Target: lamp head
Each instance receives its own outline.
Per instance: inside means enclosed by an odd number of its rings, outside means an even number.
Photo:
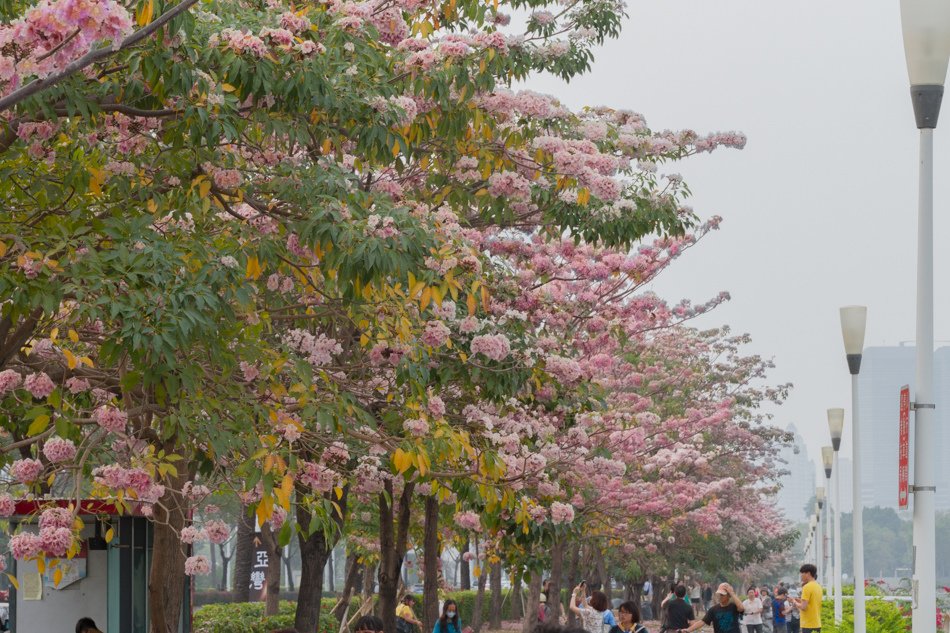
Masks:
[[[944,86],[950,55],[950,4],[943,0],[901,0],[900,5],[904,47],[909,77],[911,86]]]
[[[840,447],[843,430],[844,420],[844,408],[829,408],[827,411],[827,418],[834,451],[838,451]]]
[[[867,308],[863,306],[847,306],[840,309],[840,315],[841,327],[850,373],[854,375],[859,373],[862,352],[863,348],[866,326]]]
[[[822,457],[822,461],[826,477],[830,479],[833,464],[834,452],[833,448],[830,446],[825,446],[821,448]]]
[[[824,486],[820,486],[816,488],[816,498],[819,504],[819,508],[823,504],[826,498],[826,490]]]

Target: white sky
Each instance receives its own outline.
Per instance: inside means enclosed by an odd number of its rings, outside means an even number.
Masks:
[[[728,289],[733,299],[699,323],[703,325],[729,324],[734,331],[753,334],[751,351],[776,360],[773,382],[792,382],[796,385],[787,403],[776,411],[779,426],[793,421],[804,436],[810,455],[820,465],[820,446],[829,443],[825,411],[830,406],[850,407],[850,384],[839,327],[838,307],[858,303],[869,306],[867,345],[894,345],[915,337],[917,143],[900,31],[899,3],[850,0],[777,2],[766,0],[631,0],[622,37],[599,48],[592,72],[568,84],[547,75],[530,81],[527,88],[555,95],[569,106],[605,105],[642,112],[653,130],[692,128],[702,133],[738,129],[750,138],[745,150],[717,150],[660,171],[682,173],[694,194],[690,203],[701,217],[720,214],[724,225],[664,272],[655,289],[671,302],[686,297],[700,301]],[[939,246],[950,238],[950,189],[946,175],[950,160],[950,138],[938,128],[935,141],[936,339],[950,339],[950,251]],[[842,452],[850,457],[849,411]],[[940,122],[950,127],[950,94]]]

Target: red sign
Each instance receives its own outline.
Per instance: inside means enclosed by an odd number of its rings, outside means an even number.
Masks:
[[[899,507],[904,508],[908,507],[909,487],[909,429],[910,397],[909,386],[904,385],[900,391],[899,445]]]

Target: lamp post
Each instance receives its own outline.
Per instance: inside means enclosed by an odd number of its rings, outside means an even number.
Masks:
[[[819,486],[816,490],[816,498],[818,509],[818,530],[820,547],[819,566],[819,578],[823,578],[825,586],[829,577],[827,561],[828,555],[827,548],[827,542],[825,538],[825,534],[827,527],[827,522],[823,510],[825,504],[826,490],[824,486]]]
[[[950,4],[939,0],[901,0],[901,22],[916,125],[920,132],[917,267],[917,299],[915,433],[913,533],[914,552],[913,609],[912,625],[914,633],[933,633],[936,628],[936,611],[934,475],[936,434],[933,389],[933,133],[937,123],[950,56]]]
[[[866,322],[867,308],[862,306],[848,306],[840,309],[841,327],[849,370],[851,375],[852,397],[852,422],[851,426],[853,462],[853,531],[854,623],[854,633],[865,633],[866,629],[864,586],[865,575],[864,564],[863,529],[863,504],[861,496],[861,477],[862,445],[860,439],[858,396],[858,377],[862,356]]]
[[[810,537],[811,547],[808,560],[813,561],[817,566],[817,559],[818,543],[816,537],[816,532],[817,518],[813,513],[810,518],[809,527],[810,525]]]
[[[834,472],[833,489],[834,506],[833,531],[833,548],[834,554],[833,565],[834,605],[835,623],[840,625],[843,615],[842,590],[842,578],[841,521],[841,509],[842,505],[840,489],[840,470],[838,466],[838,457],[843,429],[844,417],[844,410],[840,408],[832,408],[827,410],[827,416],[832,443],[832,447],[826,447],[822,449],[825,462],[826,477],[830,477],[832,468]],[[828,462],[833,462],[833,468],[828,466]]]

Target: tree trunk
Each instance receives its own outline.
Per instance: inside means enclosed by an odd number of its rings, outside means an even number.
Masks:
[[[327,562],[328,576],[328,590],[333,593],[337,592],[335,591],[335,583],[334,558],[332,550]]]
[[[234,555],[233,545],[229,555],[225,555],[225,543],[216,545],[222,562],[222,567],[218,587],[220,591],[227,591],[229,582],[229,564]]]
[[[580,544],[573,540],[570,546],[570,553],[568,569],[567,587],[569,599],[572,591],[576,587],[580,580],[579,576],[580,556]],[[574,626],[576,623],[576,614],[569,609],[566,612],[566,622],[568,626]]]
[[[542,574],[540,570],[531,571],[527,600],[526,614],[522,622],[522,633],[531,633],[538,623],[539,599],[542,586]]]
[[[519,570],[514,576],[510,597],[512,601],[512,618],[515,620],[521,620],[524,616],[524,606],[522,600],[521,581],[522,583],[523,573]]]
[[[292,593],[295,591],[295,582],[292,564],[292,547],[289,545],[284,548],[284,554],[283,558],[284,562],[287,581],[287,590]]]
[[[501,561],[491,564],[490,571],[490,628],[496,632],[501,629],[503,601],[502,578],[502,570]],[[485,575],[485,570],[482,570],[482,575]]]
[[[269,522],[265,522],[261,529],[261,539],[268,556],[268,563],[265,575],[265,592],[266,596],[264,616],[273,616],[278,614],[280,595],[281,555],[281,550],[276,535],[272,530]]]
[[[562,539],[558,538],[553,545],[551,555],[551,573],[547,598],[548,612],[548,616],[552,622],[559,623],[562,609],[561,598],[561,588],[563,572],[563,562],[564,544]]]
[[[235,551],[234,555],[235,559],[235,573],[233,595],[233,602],[248,602],[250,598],[250,577],[253,565],[255,526],[255,519],[249,512],[249,506],[242,505],[238,521]]]
[[[436,496],[430,495],[425,498],[424,537],[423,545],[424,567],[423,572],[424,594],[423,599],[424,615],[423,620],[424,624],[423,631],[433,630],[436,622],[439,618],[439,599],[438,595],[439,581],[439,563],[440,559],[439,542],[439,502]]]
[[[355,553],[351,553],[347,556],[346,569],[347,570],[342,594],[339,599],[333,610],[333,615],[338,621],[342,623],[348,605],[359,580],[361,564],[357,562],[357,557]]]
[[[340,510],[338,514],[332,515],[333,527],[329,538],[325,535],[325,531],[319,525],[310,527],[314,517],[305,503],[299,502],[297,506],[298,536],[301,558],[301,575],[295,615],[294,626],[298,633],[313,633],[318,627],[323,586],[323,571],[328,558],[341,534],[347,511],[349,485],[343,487],[341,497],[337,499],[332,491],[325,497],[336,503]],[[305,494],[305,490],[298,490],[298,502]]]
[[[389,501],[395,499],[391,480],[386,480],[384,491],[379,495],[380,525],[379,533],[380,543],[380,561],[378,573],[379,591],[379,616],[383,619],[385,633],[395,633],[395,611],[397,604],[397,595],[403,558],[406,552],[414,482],[405,482],[400,496],[398,508],[394,508]]]
[[[482,625],[482,616],[484,600],[485,588],[488,575],[485,570],[479,565],[477,577],[477,590],[474,605],[474,611],[471,624],[474,633],[479,633]],[[482,560],[479,556],[479,542],[476,536],[475,545],[476,560]],[[491,616],[494,617],[494,612]]]
[[[178,633],[184,593],[184,570],[185,556],[179,536],[181,529],[185,527],[188,513],[187,501],[178,492],[187,479],[187,468],[180,464],[182,474],[176,477],[168,477],[164,482],[167,487],[165,493],[153,507],[153,547],[148,589],[148,599],[151,633]]]
[[[471,590],[471,583],[470,566],[469,562],[464,559],[464,554],[469,551],[470,544],[470,540],[467,535],[461,547],[460,556],[460,573],[459,584],[462,591]]]

